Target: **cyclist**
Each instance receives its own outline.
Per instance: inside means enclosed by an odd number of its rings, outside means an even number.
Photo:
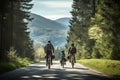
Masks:
[[[72,55],[74,58],[74,62],[76,63],[75,55],[76,53],[76,48],[72,42],[71,46],[68,51],[69,57],[70,60]],[[71,63],[71,60],[70,61]]]
[[[61,50],[60,57],[60,59],[61,57],[60,62],[62,66],[62,61],[63,59],[65,64],[66,63],[65,54],[64,49],[62,52]]]
[[[52,61],[52,56],[54,52],[54,47],[51,42],[52,41],[47,41],[49,42],[45,45],[44,50],[46,54],[46,66],[47,64],[49,54],[51,57],[51,66],[53,64]]]

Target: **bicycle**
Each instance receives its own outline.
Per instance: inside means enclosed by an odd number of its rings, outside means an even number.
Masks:
[[[71,59],[71,64],[73,69],[74,67],[74,62],[75,64],[74,57],[72,54],[70,61]]]
[[[52,68],[51,67],[51,55],[48,55],[47,64],[48,69]]]
[[[62,68],[64,68],[65,63],[65,59],[63,58],[62,57],[61,64]]]

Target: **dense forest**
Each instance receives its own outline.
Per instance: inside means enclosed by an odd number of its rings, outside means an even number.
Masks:
[[[96,69],[113,76],[120,76],[120,0],[73,0],[72,9],[70,13],[71,13],[72,17],[70,20],[70,26],[69,24],[70,29],[68,32],[67,43],[65,47],[66,52],[65,50],[66,55],[68,52],[68,48],[72,45],[70,44],[74,43],[77,49],[76,59],[77,63],[83,64],[88,66],[94,69]],[[29,22],[33,20],[34,19],[30,17],[30,10],[33,6],[34,5],[30,2],[33,0],[2,0],[0,4],[0,75],[11,70],[13,70],[27,65],[36,62],[34,61],[39,61],[45,59],[44,49],[40,47],[36,49],[34,48],[33,44],[33,40],[31,40],[28,25]],[[60,55],[59,53],[65,48],[62,48],[58,47],[55,51],[55,60],[60,60]],[[39,69],[35,69],[37,70],[43,72],[42,68],[43,66],[42,64],[42,67],[35,66]],[[25,73],[31,72],[26,68],[27,72]],[[90,74],[85,78],[85,79],[89,78]],[[35,71],[35,76],[37,73],[37,71]],[[34,69],[30,68],[33,72]],[[36,80],[39,77],[37,76]],[[92,77],[94,77],[93,75],[92,73]],[[30,78],[32,78],[31,76],[30,74]],[[40,77],[42,80],[41,76]],[[96,76],[95,77],[97,80]]]
[[[68,43],[66,46],[67,49],[71,44],[72,43],[74,43],[77,48],[77,56],[76,54],[77,59],[85,58],[90,59],[90,58],[107,59],[120,60],[120,24],[120,9],[119,4],[120,6],[120,0],[73,0],[72,11],[71,10],[72,18],[70,21],[70,30],[68,33],[69,35],[67,39]]]
[[[29,21],[33,20],[32,19],[29,14],[30,12],[29,10],[32,8],[33,4],[29,3],[33,0],[3,0],[0,4],[0,60],[1,62],[5,61],[9,61],[9,57],[12,56],[12,55],[16,56],[15,55],[20,57],[23,58],[27,57],[28,58],[32,60],[34,57],[33,51],[34,53],[33,45],[33,41],[30,39],[28,29],[27,25]],[[16,54],[9,54],[11,52],[8,51],[14,51],[15,53]],[[8,57],[8,54],[10,55]]]
[[[68,44],[66,46],[66,50],[68,50],[68,47],[72,44],[70,43],[74,43],[77,48],[77,56],[76,54],[77,59],[86,58],[88,59],[93,58],[113,59],[118,60],[120,59],[120,30],[119,24],[120,26],[120,9],[119,4],[120,6],[120,1],[118,0],[73,0],[72,10],[71,12],[72,16],[69,27],[70,27],[70,31],[68,33],[69,35],[67,39]],[[16,50],[16,55],[21,57],[24,58],[26,57],[32,60],[33,60],[34,56],[33,41],[30,39],[27,25],[32,19],[29,14],[30,12],[29,10],[32,8],[33,4],[29,3],[33,0],[5,0],[1,3],[0,4],[0,61],[8,61],[9,57],[8,56],[8,51],[10,51],[12,49]]]

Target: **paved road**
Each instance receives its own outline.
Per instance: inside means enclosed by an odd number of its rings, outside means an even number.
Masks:
[[[68,61],[67,64],[66,63],[65,68],[62,68],[59,63],[59,61],[54,61],[52,67],[51,65],[51,69],[47,69],[47,67],[45,65],[45,61],[41,61],[40,63],[32,64],[27,67],[26,67],[12,71],[2,75],[0,75],[0,80],[117,80],[119,79],[115,79],[108,77],[108,76],[96,71],[82,65],[77,63],[75,64],[75,68],[73,69],[72,70],[71,65]]]

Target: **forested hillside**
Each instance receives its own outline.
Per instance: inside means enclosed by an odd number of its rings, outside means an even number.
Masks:
[[[68,38],[68,43],[67,48],[69,47],[71,43],[74,43],[77,48],[77,52],[78,54],[76,55],[77,59],[84,58],[99,58],[120,60],[120,24],[120,9],[119,4],[120,6],[120,0],[73,0],[73,3],[72,8],[73,8],[71,12],[72,16],[72,18],[70,21],[70,30]]]
[[[65,17],[57,19],[55,21],[63,24],[67,26],[69,25],[70,18],[68,17]]]
[[[32,13],[30,15],[31,19],[32,18],[34,19],[30,22],[29,23],[28,25],[30,33],[30,37],[34,42],[34,47],[37,48],[42,47],[46,44],[48,40],[51,40],[54,46],[57,47],[64,47],[67,42],[67,40],[66,42],[67,36],[68,26],[57,22],[53,20],[48,19],[39,15]]]

